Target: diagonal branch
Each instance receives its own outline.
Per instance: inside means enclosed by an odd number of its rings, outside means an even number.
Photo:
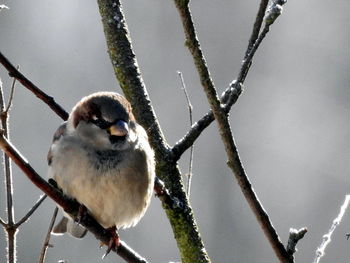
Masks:
[[[126,22],[124,16],[120,0],[97,0],[98,3],[103,25],[108,48],[109,55],[112,62],[113,69],[118,80],[121,88],[132,106],[134,114],[139,124],[141,124],[147,131],[150,136],[150,142],[153,148],[156,149],[156,154],[166,155],[168,151],[168,147],[165,142],[165,139],[162,132],[153,109],[143,80],[139,69],[137,60],[132,48],[129,34]]]
[[[322,242],[316,251],[315,257],[313,261],[313,263],[319,263],[320,259],[325,255],[325,250],[332,240],[332,236],[334,232],[341,222],[346,211],[350,203],[350,195],[347,194],[343,203],[340,208],[340,210],[337,216],[332,222],[332,224],[330,228],[327,233],[323,235],[322,240]]]
[[[243,166],[239,157],[238,153],[232,134],[228,119],[220,103],[214,84],[212,80],[198,41],[191,14],[189,7],[189,1],[174,0],[180,15],[185,33],[186,39],[186,44],[192,55],[204,90],[207,96],[207,98],[219,127],[219,131],[228,157],[228,164],[234,174],[243,193],[272,247],[276,255],[281,262],[292,262],[290,259],[288,254],[271,223],[267,214],[258,199],[244,170]]]
[[[259,9],[253,29],[249,42],[243,61],[240,71],[237,78],[237,82],[242,83],[244,82],[247,75],[251,66],[253,57],[254,57],[255,53],[268,32],[270,27],[281,13],[283,9],[282,5],[284,5],[288,0],[274,0],[267,9],[268,0],[261,0]],[[262,31],[260,32],[261,27],[264,21],[264,26]]]
[[[13,79],[10,92],[9,98],[6,109],[3,110],[4,115],[5,114],[8,114],[10,109],[11,108],[14,96],[14,93],[16,85],[16,80],[14,77]],[[19,70],[19,66],[18,65],[16,69]]]
[[[49,247],[52,247],[52,245],[50,245],[51,232],[54,226],[55,222],[58,212],[58,207],[55,207],[53,215],[50,222],[49,226],[44,242],[40,255],[38,262],[39,263],[44,263],[45,261],[46,254]]]
[[[236,102],[242,91],[244,81],[247,75],[252,62],[253,57],[257,49],[269,30],[269,25],[265,25],[264,29],[262,30],[261,34],[259,34],[263,21],[266,9],[269,1],[267,0],[261,0],[259,8],[253,28],[245,54],[241,68],[236,81],[232,81],[232,82],[221,97],[221,103],[226,103],[224,107],[224,111],[228,114],[231,108]],[[201,119],[194,124],[184,137],[177,142],[172,149],[174,155],[174,159],[178,160],[181,156],[194,142],[200,135],[202,131],[210,125],[215,119],[211,109],[201,118]]]
[[[137,120],[147,131],[151,145],[155,151],[156,163],[156,173],[164,182],[173,197],[177,201],[171,206],[166,203],[161,199],[174,233],[183,263],[194,262],[208,262],[210,261],[199,233],[192,210],[185,193],[180,172],[175,161],[172,158],[172,153],[169,148],[161,130],[154,112],[144,83],[133,51],[127,26],[124,16],[120,0],[98,0],[99,7],[110,57],[115,74],[124,93],[132,105],[135,116]]]
[[[261,0],[258,12],[256,16],[256,18],[251,35],[249,40],[247,49],[245,53],[245,58],[247,57],[256,41],[259,35],[261,27],[265,14],[266,9],[269,2],[269,0]]]
[[[5,229],[7,226],[7,225],[3,219],[1,217],[0,219],[0,223]]]
[[[27,214],[24,215],[14,226],[17,228],[28,220],[30,217],[41,204],[45,199],[46,199],[47,195],[42,195],[39,199],[34,205],[27,213]]]
[[[186,98],[187,102],[188,109],[189,113],[189,117],[190,125],[191,127],[193,124],[193,107],[190,100],[186,87],[182,72],[178,71],[178,75],[179,75],[182,86],[182,89]],[[189,163],[188,174],[186,175],[187,179],[187,193],[188,199],[190,199],[191,189],[191,185],[193,174],[192,175],[193,162],[193,158],[194,144],[192,144],[192,145],[190,148],[190,154]]]
[[[172,151],[172,156],[175,161],[177,161],[187,149],[191,147],[195,141],[201,134],[215,119],[212,110],[209,110],[203,117],[192,125],[190,130],[173,146]],[[226,114],[228,114],[231,108],[236,102],[242,92],[242,85],[234,81],[230,85],[223,94],[220,99],[223,106],[223,109]]]
[[[157,196],[162,202],[163,205],[168,213],[174,215],[174,221],[179,217],[183,218],[182,222],[186,222],[187,219],[190,223],[185,227],[180,225],[172,227],[175,229],[178,227],[183,230],[183,234],[191,233],[192,238],[196,236],[195,232],[199,233],[195,225],[193,228],[193,221],[194,223],[193,215],[189,206],[184,205],[185,202],[179,202],[179,198],[174,198],[166,188],[161,180],[156,177],[154,189]],[[44,180],[40,177],[23,157],[13,147],[8,150],[12,152],[12,158],[17,161],[16,163],[24,172],[27,176],[35,185],[41,189],[44,188],[43,192],[46,193],[52,191],[52,195],[48,195],[56,202],[62,197],[70,201],[72,201],[63,196],[53,188]],[[123,258],[127,260],[131,260],[130,262],[145,262],[141,257],[126,244],[122,241],[122,246],[118,248],[118,254]],[[97,224],[95,231],[88,228],[99,240],[108,240],[108,232],[107,237],[103,237],[103,232],[98,235],[98,231],[104,231],[104,229]],[[53,111],[57,114],[65,121],[69,115],[65,116],[65,110],[60,106]],[[173,179],[176,179],[177,175],[180,179],[180,173],[175,166]],[[169,159],[170,152],[163,155],[159,154],[160,157]],[[194,257],[196,256],[191,249],[187,249],[186,252]],[[168,162],[160,161],[168,165],[174,165],[175,163],[171,161],[166,161]],[[2,139],[0,136],[0,148],[5,148],[8,146],[1,144]],[[152,138],[157,138],[156,133],[151,133]],[[191,242],[196,241],[196,238],[193,238],[188,241]],[[71,212],[72,213],[77,210],[75,206]],[[51,109],[55,108],[55,105],[50,105]],[[183,247],[191,247],[191,245],[187,246],[187,242]],[[171,192],[176,192],[173,187]],[[200,248],[201,252],[205,252],[206,251]],[[1,221],[0,223],[6,225],[6,223]],[[65,208],[69,210],[69,205]],[[182,234],[178,236],[182,239]],[[166,167],[165,169],[172,170]],[[8,64],[11,64],[8,60]],[[58,110],[62,108],[62,111]],[[177,188],[181,189],[181,186]],[[0,63],[2,63],[1,58]],[[130,259],[134,259],[134,261]]]
[[[251,65],[253,57],[254,57],[255,53],[260,45],[262,41],[265,37],[269,30],[270,25],[269,25],[265,23],[264,27],[262,31],[256,40],[256,41],[252,47],[250,48],[249,52],[245,58],[244,59],[239,73],[237,78],[237,82],[243,83],[245,80]]]
[[[0,132],[0,147],[16,164],[25,174],[33,184],[34,184],[52,199],[68,213],[74,216],[78,213],[80,204],[77,202],[65,196],[58,190],[45,181],[31,166],[28,162],[7,139],[4,137],[3,132]],[[106,231],[92,216],[88,215],[82,219],[80,223],[96,236],[95,237],[104,243],[108,245],[108,244],[112,237],[110,231]],[[117,254],[128,262],[147,262],[135,252],[131,249],[122,241],[121,244],[116,251],[114,250]]]
[[[0,52],[0,63],[6,68],[9,73],[10,76],[15,78],[16,79],[25,87],[32,92],[40,99],[44,102],[59,116],[63,119],[65,120],[68,118],[68,114],[60,105],[56,103],[53,97],[49,96],[41,90],[36,86],[13,66],[7,58]]]

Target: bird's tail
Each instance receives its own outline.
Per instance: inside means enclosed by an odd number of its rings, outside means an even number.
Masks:
[[[53,229],[52,232],[52,234],[57,235],[62,235],[67,232],[71,234],[74,237],[78,238],[82,238],[86,235],[87,231],[84,227],[78,224],[71,219],[66,217],[62,217],[62,219],[56,225]]]

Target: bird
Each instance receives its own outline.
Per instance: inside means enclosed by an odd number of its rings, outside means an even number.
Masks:
[[[147,134],[144,128],[136,122],[131,106],[127,99],[118,93],[105,91],[94,93],[82,98],[73,108],[69,115],[68,120],[59,126],[53,137],[52,143],[47,158],[49,167],[48,176],[66,196],[76,200],[100,224],[106,229],[112,231],[114,239],[110,241],[107,251],[119,245],[119,236],[117,231],[122,228],[128,228],[136,225],[143,216],[150,204],[154,185],[155,173],[155,166],[154,153],[149,143]],[[67,232],[78,239],[84,237],[87,231],[77,220],[63,211],[64,216],[54,228],[52,232],[59,235]]]

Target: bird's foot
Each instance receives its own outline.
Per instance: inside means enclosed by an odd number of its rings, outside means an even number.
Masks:
[[[82,204],[80,204],[77,216],[76,215],[75,221],[78,225],[79,224],[83,221],[87,214],[87,208]]]
[[[57,189],[59,189],[59,188],[56,181],[54,179],[50,178],[49,180],[48,178],[48,183],[52,186]]]
[[[120,241],[119,234],[118,234],[116,226],[114,226],[107,229],[107,231],[111,234],[111,238],[108,244],[108,245],[107,249],[105,253],[102,257],[103,260],[110,252],[110,251],[115,249],[120,246]]]

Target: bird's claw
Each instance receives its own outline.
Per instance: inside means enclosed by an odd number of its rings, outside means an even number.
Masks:
[[[102,257],[103,260],[112,250],[113,250],[120,246],[120,240],[119,235],[115,226],[114,227],[108,228],[108,232],[110,232],[112,236],[108,244],[108,245],[107,249],[105,253]]]
[[[82,204],[80,204],[77,216],[76,215],[75,222],[78,224],[80,224],[86,216],[87,212],[87,208]]]

